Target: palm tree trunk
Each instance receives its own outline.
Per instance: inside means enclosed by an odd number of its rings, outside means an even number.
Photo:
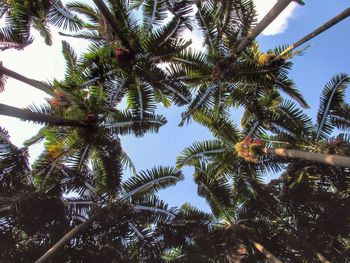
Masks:
[[[71,239],[74,237],[89,225],[93,220],[96,216],[90,218],[84,222],[80,224],[75,227],[61,238],[57,243],[53,246],[43,255],[36,261],[34,262],[37,263],[48,262],[60,248],[64,245]]]
[[[276,263],[284,263],[269,251],[262,245],[261,244],[254,241],[252,241],[256,249],[261,252],[261,253],[265,255],[265,257],[269,259],[271,262]]]
[[[288,53],[289,52],[303,44],[313,38],[317,36],[331,27],[335,25],[349,16],[350,16],[350,7],[349,7],[337,15],[315,30],[298,41],[291,45],[275,58],[276,59],[282,57]]]
[[[7,76],[15,79],[25,83],[34,87],[54,97],[58,97],[54,92],[53,88],[48,85],[36,80],[28,78],[20,74],[2,66],[2,63],[0,63],[0,74],[3,74]]]
[[[41,113],[37,113],[29,111],[30,110],[21,109],[3,104],[0,103],[0,115],[9,116],[22,119],[27,121],[31,121],[41,123],[45,123],[50,125],[63,126],[79,127],[88,128],[91,126],[81,121],[61,118]]]
[[[234,52],[236,57],[237,56],[255,39],[266,27],[270,25],[279,14],[293,1],[291,0],[279,0],[273,7],[266,15],[257,25],[252,31],[238,46]]]
[[[103,1],[104,0],[93,0],[93,1],[109,24],[118,37],[124,47],[130,50],[131,50],[131,47],[129,42],[125,36],[122,33],[119,28],[121,27],[117,25],[115,18],[111,13],[108,8]]]
[[[280,148],[274,149],[276,148],[263,148],[263,152],[266,154],[270,154],[278,156],[291,158],[296,159],[302,159],[331,165],[335,165],[350,168],[350,157],[326,154],[319,153],[307,152],[296,150],[284,149]]]

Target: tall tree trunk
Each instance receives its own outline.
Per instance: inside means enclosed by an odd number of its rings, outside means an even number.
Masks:
[[[91,218],[73,228],[73,229],[66,234],[53,246],[43,255],[36,261],[34,262],[37,263],[48,262],[57,252],[57,251],[71,239],[74,237],[90,224],[93,220],[93,217],[91,217]]]
[[[279,14],[293,1],[291,0],[278,0],[276,4],[273,7],[266,15],[257,25],[252,31],[238,46],[234,52],[236,57],[237,56],[255,39],[266,27],[270,25]]]
[[[261,252],[261,253],[265,255],[265,257],[269,259],[271,262],[276,263],[284,263],[274,255],[262,245],[261,244],[254,241],[252,241],[252,242],[257,250]]]
[[[109,208],[110,207],[106,207],[97,212],[96,214],[92,216],[84,222],[78,225],[71,230],[67,233],[54,245],[43,255],[34,263],[40,263],[49,261],[58,251],[61,247],[65,245],[69,240],[73,238],[92,223],[95,220],[100,216],[106,213]]]
[[[280,148],[274,149],[276,148],[263,148],[263,152],[267,154],[272,154],[278,156],[286,157],[296,159],[301,159],[332,165],[336,165],[344,167],[350,168],[350,157],[326,154],[319,153],[307,152],[296,150],[284,149]]]
[[[3,74],[7,76],[15,79],[25,83],[34,87],[54,97],[58,97],[54,92],[53,88],[48,85],[36,80],[28,78],[22,75],[7,68],[5,68],[0,62],[0,74]]]
[[[337,15],[315,30],[298,41],[291,45],[275,58],[276,59],[282,57],[288,53],[289,52],[303,44],[313,38],[317,36],[331,27],[335,25],[346,18],[350,16],[350,7],[349,7]]]
[[[21,109],[3,104],[0,103],[0,115],[9,116],[22,119],[27,121],[31,121],[36,122],[59,126],[65,126],[78,127],[89,128],[90,126],[83,122],[75,120],[61,118],[44,114],[42,113],[37,113],[29,111],[30,110]]]
[[[103,1],[104,0],[93,0],[93,1],[97,7],[111,27],[113,31],[114,31],[124,47],[130,50],[132,49],[128,40],[123,34],[119,28],[121,27],[117,25],[115,17],[112,14],[109,10],[108,8]]]

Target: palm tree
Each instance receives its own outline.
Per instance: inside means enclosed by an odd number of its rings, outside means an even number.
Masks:
[[[157,224],[169,222],[175,217],[175,211],[167,208],[166,204],[160,200],[154,195],[156,191],[175,184],[182,179],[182,175],[180,171],[172,168],[166,168],[158,167],[141,173],[131,177],[124,182],[116,189],[109,189],[107,193],[116,193],[116,196],[108,194],[104,195],[99,194],[98,201],[95,196],[99,192],[97,183],[90,185],[86,182],[83,182],[89,186],[89,191],[85,185],[81,185],[89,192],[89,195],[83,195],[78,198],[69,198],[65,201],[77,219],[86,217],[86,211],[94,211],[93,214],[66,234],[50,249],[41,257],[35,262],[45,262],[55,254],[60,247],[72,239],[76,239],[76,236],[81,233],[83,229],[87,227],[96,221],[100,223],[107,217],[116,217],[116,212],[120,213],[114,221],[119,217],[126,222],[118,221],[118,227],[122,232],[130,237],[125,236],[124,247],[132,249],[134,241],[147,243],[151,246],[158,246],[155,240],[157,233],[153,233]],[[102,231],[110,231],[110,229],[106,229],[102,228]],[[140,258],[140,262],[144,262],[144,259]],[[122,214],[124,214],[125,219],[122,219]],[[99,218],[103,216],[104,219]],[[128,229],[121,229],[126,227]]]
[[[188,108],[182,115],[181,125],[188,121],[197,110],[211,110],[221,114],[230,106],[241,103],[235,96],[236,92],[245,90],[246,94],[255,87],[258,93],[264,90],[277,89],[285,92],[300,102],[303,107],[308,107],[301,94],[295,88],[293,83],[286,75],[292,64],[282,59],[274,63],[260,63],[259,58],[263,55],[256,42],[250,43],[243,54],[234,52],[242,38],[246,37],[254,24],[255,18],[254,4],[250,0],[243,3],[231,1],[224,4],[219,1],[212,1],[204,2],[196,1],[197,11],[195,17],[199,28],[203,36],[204,48],[200,51],[195,51],[188,49],[174,56],[172,63],[168,69],[173,80],[182,80],[192,89],[195,96]],[[276,48],[268,53],[277,55],[285,48]]]
[[[206,199],[211,208],[213,216],[212,223],[216,231],[212,231],[210,240],[213,242],[224,242],[226,248],[220,248],[224,251],[224,258],[219,261],[212,262],[227,262],[231,263],[244,262],[246,257],[249,263],[251,261],[257,262],[257,259],[261,259],[255,252],[261,252],[267,258],[276,263],[282,262],[263,245],[261,241],[257,241],[255,229],[246,227],[246,223],[238,218],[237,214],[247,201],[255,195],[255,190],[260,188],[260,183],[254,181],[254,175],[245,174],[251,178],[246,180],[256,189],[250,189],[244,198],[237,191],[245,191],[245,187],[237,188],[232,188],[232,177],[235,172],[227,167],[224,173],[219,171],[222,169],[216,161],[203,162],[195,165],[194,181],[198,184],[198,194]],[[234,179],[234,186],[239,185],[237,176]],[[247,172],[250,170],[246,166]],[[254,174],[254,169],[250,171]],[[206,254],[205,249],[202,254]],[[218,256],[221,251],[217,251]],[[250,253],[254,256],[249,257]]]
[[[166,72],[158,64],[171,62],[173,56],[190,45],[192,41],[178,40],[181,34],[190,24],[189,15],[191,11],[190,1],[183,1],[175,3],[169,1],[155,2],[153,6],[149,3],[122,1],[117,1],[107,7],[103,1],[95,1],[98,10],[83,3],[72,3],[67,6],[71,9],[87,17],[88,21],[85,25],[85,30],[78,34],[64,35],[88,39],[94,42],[88,53],[84,57],[83,64],[96,72],[98,67],[97,62],[105,67],[104,73],[91,80],[90,85],[106,78],[114,79],[118,73],[129,81],[126,89],[129,97],[140,101],[144,100],[143,95],[153,98],[168,107],[172,102],[180,106],[190,102],[190,93],[182,81],[170,79]],[[140,22],[134,18],[136,8],[142,8],[142,15],[144,19]],[[168,11],[174,15],[168,22],[164,22]],[[142,108],[143,104],[137,105]]]
[[[287,160],[289,164],[285,179],[294,178],[283,187],[278,184],[265,185],[261,183],[261,177],[264,173],[281,171],[282,166],[276,164],[286,162],[285,159],[270,159],[262,155],[257,163],[246,162],[238,156],[233,146],[240,136],[239,132],[225,119],[220,120],[207,113],[200,116],[197,112],[196,120],[210,128],[218,140],[198,142],[185,149],[177,160],[178,167],[189,165],[195,168],[195,180],[198,185],[200,194],[205,197],[211,207],[213,214],[226,224],[232,223],[232,229],[239,232],[228,236],[232,239],[231,243],[227,239],[226,243],[236,249],[244,246],[247,250],[251,249],[247,259],[249,263],[261,260],[254,251],[256,249],[262,252],[266,252],[266,257],[271,257],[277,262],[288,260],[298,262],[304,259],[313,260],[317,258],[323,262],[331,262],[326,258],[338,257],[335,251],[324,254],[325,248],[328,252],[330,244],[335,241],[343,251],[342,238],[337,238],[338,233],[332,233],[330,239],[322,243],[324,247],[317,246],[328,232],[327,226],[323,222],[321,227],[313,232],[317,222],[311,222],[311,218],[315,218],[311,207],[309,212],[303,209],[305,202],[310,202],[310,206],[327,205],[320,199],[316,200],[311,192],[307,197],[302,194],[306,186],[311,191],[314,183],[313,178],[317,175],[320,190],[327,192],[332,184],[341,189],[347,188],[341,181],[348,179],[348,170],[340,167],[320,164],[303,160]],[[340,136],[337,141],[330,141],[323,146],[328,152],[348,155],[349,148],[348,137]],[[344,196],[340,192],[335,200],[333,196],[328,198],[329,206],[333,205],[338,207],[329,209],[319,208],[327,219],[333,218],[331,211],[342,211],[343,204],[347,199],[340,200]],[[307,212],[310,220],[304,218],[299,222],[311,223],[306,225],[290,228],[289,220],[297,215],[291,213],[297,213],[301,218]],[[298,202],[296,210],[291,210],[287,204],[290,194]],[[306,239],[303,234],[304,229],[312,233],[314,240]],[[283,190],[292,188],[302,180],[298,192]],[[231,260],[240,260],[239,256],[232,252]],[[233,241],[244,242],[239,246]],[[328,179],[322,182],[324,175]],[[315,237],[318,232],[320,236]],[[333,253],[331,257],[328,253]]]
[[[316,147],[331,135],[335,127],[345,131],[349,130],[349,120],[347,115],[342,115],[348,106],[345,102],[345,89],[350,82],[350,78],[345,74],[340,74],[335,76],[326,84],[321,96],[321,102],[317,116],[317,122],[314,127],[308,118],[300,117],[306,125],[301,127],[307,127],[308,132],[300,133],[298,135],[294,133],[293,137],[296,139],[295,143],[302,144],[306,142],[315,141],[314,147],[316,151],[322,150]],[[344,167],[349,167],[350,161],[349,157],[311,152],[299,151],[300,150],[280,148],[279,149],[269,148],[263,148],[262,143],[249,138],[247,138],[236,145],[236,149],[242,157],[252,161],[258,161],[256,158],[258,154],[272,154],[278,156],[290,158],[296,158],[333,165],[338,165]],[[282,141],[286,139],[286,132],[279,132],[278,136],[276,136],[277,141]],[[313,128],[311,132],[309,128]],[[301,116],[303,114],[297,114]]]
[[[41,173],[29,170],[27,157],[22,150],[17,148],[10,143],[6,131],[2,130],[0,142],[1,152],[0,166],[2,170],[1,179],[1,207],[0,211],[2,235],[9,239],[0,259],[7,261],[11,258],[20,260],[38,257],[38,253],[42,253],[63,236],[63,240],[72,240],[66,248],[58,253],[59,257],[73,260],[77,257],[89,259],[97,258],[109,260],[130,259],[124,262],[149,262],[158,257],[162,250],[162,243],[157,240],[159,235],[157,231],[158,224],[170,224],[176,215],[176,211],[157,198],[155,193],[159,190],[175,184],[182,179],[182,173],[177,169],[165,167],[156,167],[133,176],[117,185],[110,183],[110,178],[105,177],[103,168],[111,170],[111,165],[103,167],[95,162],[91,171],[86,164],[80,173],[64,165],[57,163],[45,176],[47,180],[40,184],[37,178]],[[120,158],[115,153],[114,147],[105,148],[101,152],[112,163],[115,171],[120,170]],[[37,262],[50,258],[57,252],[57,248],[52,250]],[[15,242],[17,250],[13,250],[11,243]],[[75,198],[67,194],[75,191]],[[120,180],[120,175],[115,174],[116,181]],[[16,231],[7,231],[8,226]],[[115,248],[114,252],[109,251],[111,246]],[[26,179],[34,176],[34,181]],[[69,232],[64,236],[64,231]],[[98,249],[99,253],[93,254]],[[101,254],[101,250],[107,252]]]
[[[75,31],[81,28],[83,22],[78,17],[74,15],[66,8],[64,6],[60,0],[51,1],[47,0],[41,1],[36,0],[32,1],[25,0],[23,1],[6,1],[2,3],[0,15],[5,17],[6,25],[5,27],[0,29],[0,50],[4,50],[10,48],[22,49],[34,41],[30,33],[31,27],[32,27],[39,31],[40,35],[44,38],[46,44],[51,45],[52,43],[52,36],[48,24],[56,26],[64,29],[75,30]]]

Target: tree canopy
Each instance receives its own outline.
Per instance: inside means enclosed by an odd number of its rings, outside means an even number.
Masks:
[[[307,51],[308,46],[295,50],[299,46],[349,16],[348,8],[293,45],[282,44],[263,52],[256,38],[293,0],[279,0],[259,23],[253,0],[93,0],[93,4],[76,1],[65,4],[58,0],[8,0],[0,3],[0,18],[6,22],[0,30],[0,50],[24,49],[33,43],[32,31],[37,29],[47,45],[52,45],[51,27],[58,27],[66,40],[62,41],[62,54],[65,60],[64,78],[45,82],[32,79],[6,67],[0,61],[0,92],[7,88],[6,79],[13,78],[45,92],[48,97],[45,103],[32,105],[22,109],[0,103],[0,114],[43,125],[38,133],[25,141],[22,147],[14,145],[5,127],[0,127],[0,262],[192,262],[347,262],[350,258],[349,228],[350,146],[350,106],[345,97],[350,78],[346,73],[335,74],[323,89],[317,114],[313,119],[304,111],[310,107],[290,76],[293,58]],[[159,111],[159,107],[182,109],[179,126],[190,125],[192,121],[206,128],[214,139],[195,142],[173,158],[175,167],[163,166],[155,159],[148,169],[138,171],[122,145],[123,137],[129,135],[139,138],[149,133],[158,133],[168,121]],[[192,167],[198,195],[208,203],[211,211],[201,211],[188,202],[177,208],[171,207],[157,195],[160,190],[174,186],[185,178],[182,169],[187,166]],[[68,41],[72,38],[84,39],[90,46],[81,54],[77,54]],[[197,50],[191,48],[192,40],[184,37],[187,31],[201,34],[202,48]],[[43,143],[43,149],[34,162],[29,163],[29,147]],[[238,108],[243,111],[239,122],[231,113]],[[272,174],[276,177],[269,182],[264,179]],[[295,1],[304,6],[304,1]]]

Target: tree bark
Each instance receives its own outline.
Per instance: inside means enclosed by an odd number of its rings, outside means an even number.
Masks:
[[[271,262],[276,263],[284,263],[269,251],[262,245],[261,244],[254,241],[252,241],[256,249],[261,252],[261,253],[265,255],[265,257],[269,259]]]
[[[350,168],[350,157],[326,154],[319,153],[307,152],[296,150],[284,149],[280,148],[274,149],[276,148],[263,148],[263,152],[267,154],[271,154],[273,155],[291,158],[296,159],[301,159],[332,165],[336,165],[338,166]]]
[[[266,27],[270,25],[279,14],[293,1],[291,0],[279,0],[273,7],[266,15],[257,25],[247,37],[241,42],[240,42],[238,46],[234,52],[236,57],[237,56],[255,39]]]
[[[36,261],[35,262],[35,263],[39,263],[46,262],[54,256],[61,247],[67,243],[70,239],[74,237],[90,224],[93,221],[94,217],[89,218],[89,219],[73,228],[73,229],[66,234],[53,246],[43,255]]]
[[[0,115],[9,116],[22,119],[27,121],[31,121],[36,122],[49,124],[59,126],[67,126],[76,127],[89,128],[90,126],[83,122],[75,120],[61,118],[44,114],[42,113],[37,113],[29,111],[30,110],[21,109],[3,104],[0,103]]]
[[[22,75],[7,68],[5,68],[0,62],[0,74],[3,74],[7,76],[15,79],[25,83],[34,87],[50,95],[51,96],[59,98],[54,92],[53,88],[48,85],[36,80],[28,78]]]
[[[337,15],[315,30],[298,41],[291,45],[275,58],[276,59],[277,59],[284,56],[285,55],[289,52],[303,44],[313,38],[317,36],[331,27],[335,25],[343,20],[349,16],[350,16],[350,7],[349,7]]]

